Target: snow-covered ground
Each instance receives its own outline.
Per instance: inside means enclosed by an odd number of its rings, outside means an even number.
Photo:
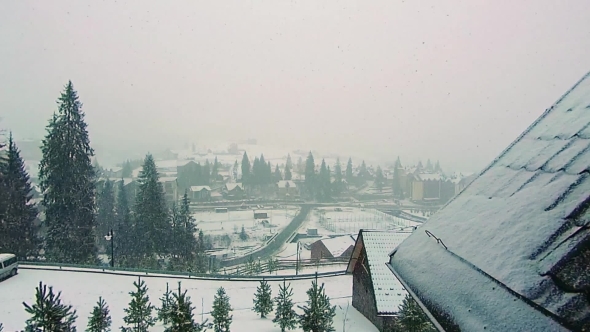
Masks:
[[[224,242],[221,238],[227,236],[231,239],[231,243],[227,251],[228,257],[244,255],[258,247],[262,246],[268,238],[279,232],[290,223],[294,216],[298,213],[297,209],[291,207],[287,209],[268,209],[258,210],[255,212],[267,212],[269,225],[265,226],[260,222],[263,220],[254,220],[254,210],[229,211],[226,213],[216,213],[212,211],[205,211],[192,214],[197,223],[197,228],[201,229],[206,234],[211,236],[214,242],[215,247],[226,247]],[[239,236],[243,226],[248,238],[247,240],[242,241]]]
[[[354,235],[361,229],[389,230],[420,225],[420,223],[415,222],[389,215],[374,209],[345,208],[341,208],[341,211],[336,211],[335,208],[322,208],[313,211],[309,218],[309,221],[304,225],[302,229],[316,228],[319,235],[349,234]]]
[[[26,320],[30,316],[25,312],[22,302],[32,303],[36,287],[40,281],[49,286],[53,286],[55,291],[61,291],[63,301],[67,304],[72,304],[78,315],[77,324],[78,330],[84,330],[89,314],[99,297],[102,296],[110,307],[113,322],[112,329],[117,330],[123,323],[124,310],[130,299],[129,293],[133,288],[132,284],[137,278],[132,276],[123,276],[76,272],[29,270],[22,269],[18,275],[0,283],[0,292],[3,296],[0,302],[0,320],[4,325],[4,331],[14,331],[23,329]],[[267,319],[259,319],[252,310],[252,301],[258,282],[250,281],[209,281],[192,279],[182,281],[182,289],[187,289],[195,307],[195,316],[199,322],[203,311],[205,319],[210,317],[207,313],[211,310],[214,294],[221,285],[227,290],[233,310],[233,322],[230,329],[234,332],[273,332],[281,330],[272,323],[273,314]],[[326,292],[332,299],[332,304],[338,306],[334,323],[335,331],[342,331],[344,314],[347,304],[351,302],[352,286],[352,276],[347,275],[320,279],[325,284]],[[149,288],[148,294],[153,305],[160,306],[159,299],[165,291],[167,281],[172,289],[177,288],[177,280],[147,276],[143,278]],[[350,306],[347,316],[346,331],[376,332],[377,330],[366,318]],[[293,300],[300,305],[307,299],[306,290],[312,285],[310,280],[291,281],[294,292]],[[274,297],[278,290],[278,285],[283,281],[270,281]],[[163,327],[160,323],[150,331],[163,331]]]

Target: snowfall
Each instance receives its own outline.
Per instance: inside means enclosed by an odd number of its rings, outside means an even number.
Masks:
[[[137,280],[137,276],[55,270],[21,269],[18,275],[0,282],[0,293],[4,294],[0,306],[0,322],[4,324],[4,332],[24,330],[24,325],[29,316],[24,309],[23,302],[31,304],[34,299],[35,289],[40,281],[49,286],[53,286],[55,291],[61,291],[64,303],[72,305],[78,316],[76,323],[79,331],[85,330],[88,317],[99,296],[103,297],[109,306],[113,322],[112,329],[117,330],[123,325],[124,309],[130,300],[129,292],[133,289],[133,282]],[[178,281],[182,281],[182,288],[187,289],[194,306],[195,319],[200,323],[202,318],[212,320],[209,315],[216,290],[223,285],[228,294],[233,311],[232,332],[248,332],[253,331],[262,332],[281,331],[272,322],[273,313],[266,319],[260,319],[252,309],[252,299],[259,281],[243,281],[180,279],[173,279],[168,276],[143,276],[149,289],[148,293],[151,303],[156,306],[160,305],[159,299],[165,291],[167,282],[172,289],[176,289]],[[344,331],[343,326],[345,324],[346,331],[359,331],[374,332],[378,331],[365,317],[351,306],[352,282],[352,275],[341,275],[331,277],[319,278],[320,283],[325,283],[326,293],[330,296],[332,304],[337,306],[334,324],[336,331]],[[311,286],[311,279],[290,281],[293,291],[293,299],[296,305],[303,305],[307,298],[306,290]],[[278,286],[282,281],[269,281],[274,295],[278,292]],[[164,327],[159,323],[150,331],[163,331]],[[301,273],[312,274],[316,269],[308,269]]]

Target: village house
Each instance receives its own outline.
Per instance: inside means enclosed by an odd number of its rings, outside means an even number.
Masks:
[[[352,254],[346,272],[353,274],[353,289],[352,306],[361,313],[381,331],[389,331],[394,325],[398,309],[407,293],[401,284],[386,266],[389,258],[388,254],[409,236],[412,232],[377,231],[360,230],[353,248]]]
[[[174,202],[178,200],[179,198],[179,193],[177,179],[176,177],[162,177],[158,180],[162,185],[164,192],[166,200],[170,202]]]
[[[289,198],[298,197],[299,195],[299,191],[295,182],[291,180],[282,180],[277,182],[276,187],[277,185],[277,194],[279,198],[284,198],[282,199]]]
[[[241,183],[225,183],[223,187],[222,188],[222,194],[224,198],[229,199],[243,199],[245,196],[245,194],[243,186]]]
[[[211,199],[211,188],[208,186],[191,186],[189,192],[190,190],[190,197],[192,201],[203,202],[212,200]]]
[[[412,182],[412,189],[410,198],[415,202],[423,202],[444,203],[451,199],[455,194],[455,184],[451,181],[439,173],[417,173],[413,175]]]
[[[311,254],[311,259],[343,258],[349,258],[352,253],[355,241],[353,237],[349,235],[339,236],[331,238],[327,238],[316,241],[310,245]]]
[[[425,225],[406,239],[390,256],[389,267],[435,324],[447,331],[535,331],[590,331],[590,264],[590,226],[590,72],[544,113],[485,169],[478,177],[444,207],[431,217]]]

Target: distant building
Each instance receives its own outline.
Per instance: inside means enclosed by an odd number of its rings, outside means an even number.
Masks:
[[[299,195],[299,191],[295,182],[291,180],[282,180],[277,182],[277,194],[280,198],[284,198],[291,197],[291,198],[300,196]]]
[[[174,202],[178,200],[179,198],[179,190],[178,186],[177,179],[176,177],[161,177],[159,180],[163,187],[165,195],[166,200],[170,202]]]
[[[208,186],[191,186],[190,189],[191,200],[201,202],[206,201],[210,201],[211,199],[211,188]]]
[[[222,188],[222,192],[223,196],[227,199],[240,199],[244,198],[245,194],[243,186],[241,183],[226,183]]]
[[[412,184],[411,189],[411,199],[416,202],[429,202],[444,203],[451,199],[455,194],[455,184],[450,179],[446,179],[442,174],[434,173],[415,173],[411,181]]]
[[[311,244],[311,259],[341,258],[350,257],[354,246],[354,238],[349,235],[344,236],[340,236],[332,238],[328,238],[319,240]]]
[[[346,271],[353,274],[353,288],[352,305],[381,331],[392,331],[398,309],[407,293],[401,284],[386,266],[389,257],[388,254],[410,235],[411,232],[375,231],[360,230]]]

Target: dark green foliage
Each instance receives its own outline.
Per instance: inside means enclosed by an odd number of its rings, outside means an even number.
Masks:
[[[273,179],[274,184],[275,183],[279,181],[283,180],[282,175],[279,168],[279,167],[278,163],[275,168]]]
[[[353,171],[352,160],[353,159],[349,158],[346,169],[345,174],[346,181],[349,183],[351,183],[353,179]]]
[[[290,168],[287,164],[287,166],[285,166],[284,176],[284,180],[292,180],[292,176],[291,167]]]
[[[308,196],[313,197],[316,191],[317,184],[316,184],[315,180],[316,176],[315,169],[315,163],[313,155],[312,155],[311,151],[310,151],[306,161],[305,168],[305,179],[304,181]]]
[[[211,314],[213,318],[213,326],[215,332],[230,332],[230,326],[234,316],[229,314],[233,310],[230,305],[230,300],[223,287],[220,287],[217,292],[214,298],[213,307]]]
[[[381,168],[382,167],[378,166],[376,172],[375,181],[375,185],[377,189],[381,192],[385,183],[385,179]]]
[[[430,322],[425,314],[415,300],[410,297],[407,293],[405,297],[399,308],[398,319],[398,324],[402,330],[407,331],[428,332],[432,331],[436,331]]]
[[[361,165],[359,171],[358,177],[363,181],[365,181],[369,178],[369,174],[364,160],[363,160]]]
[[[167,332],[202,332],[207,323],[207,320],[201,324],[195,323],[193,312],[194,308],[189,296],[186,295],[187,291],[181,292],[181,284],[179,281],[177,292],[172,294],[172,296],[169,295],[167,290],[167,306],[166,321],[163,321],[164,325],[168,325],[164,331]]]
[[[285,167],[291,169],[293,168],[293,165],[292,160],[290,154],[288,154],[286,162]]]
[[[40,165],[39,176],[45,210],[45,224],[47,228],[46,241],[46,258],[51,261],[65,263],[96,263],[96,251],[94,229],[96,225],[94,212],[95,208],[95,172],[90,160],[94,153],[90,146],[87,128],[82,110],[82,105],[71,82],[68,82],[58,101],[58,112],[54,114],[47,127],[47,134],[42,144],[42,159]]]
[[[269,273],[272,273],[278,270],[278,260],[271,257],[271,258],[268,259],[267,264],[267,268]]]
[[[132,166],[129,160],[125,161],[122,168],[122,177],[125,178],[130,178],[132,177],[132,173],[133,171]]]
[[[307,291],[308,297],[307,304],[303,306],[298,306],[303,312],[303,314],[299,316],[301,328],[306,332],[332,332],[336,330],[333,327],[333,319],[335,315],[335,306],[331,306],[329,297],[325,294],[324,285],[318,286],[317,277],[316,280],[312,281],[312,287]]]
[[[173,300],[172,293],[169,289],[168,283],[166,283],[166,290],[162,297],[160,299],[161,303],[161,307],[157,309],[157,315],[159,320],[165,325],[166,325],[170,322],[170,318],[172,314],[172,304]]]
[[[439,172],[443,172],[442,171],[439,161],[437,161],[434,168],[434,172],[441,173]]]
[[[125,188],[124,179],[118,182],[118,189],[115,209],[116,217],[116,221],[114,229],[116,238],[115,241],[115,253],[119,266],[128,267],[133,267],[138,260],[135,254],[135,248],[138,240],[135,236],[135,232],[129,207],[128,196]]]
[[[104,237],[110,230],[115,228],[116,217],[115,206],[115,198],[113,184],[110,180],[106,180],[97,198],[97,216],[96,220],[97,224],[97,233],[96,235],[100,242],[98,243],[106,244]]]
[[[244,152],[244,153],[241,164],[241,168],[242,176],[241,180],[244,185],[249,184],[250,184],[250,179],[251,167],[250,162],[248,156],[246,152]]]
[[[195,237],[196,230],[195,221],[190,211],[190,200],[186,191],[181,202],[180,209],[177,209],[175,204],[173,205],[171,218],[172,224],[170,249],[171,257],[171,270],[182,271],[191,271],[198,270],[204,272],[198,265],[197,257],[200,253],[200,249],[198,241]]]
[[[220,164],[218,161],[217,156],[216,156],[213,163],[211,171],[211,182],[217,181],[217,180],[219,174],[219,170]]]
[[[392,186],[394,197],[401,199],[405,198],[404,197],[404,191],[402,185],[400,172],[402,171],[401,167],[401,163],[398,156],[395,168],[394,167],[393,180],[393,184]]]
[[[87,332],[110,332],[110,329],[112,322],[109,309],[106,303],[102,297],[99,297],[99,299],[91,314],[88,321]]]
[[[273,309],[272,293],[271,288],[267,281],[263,280],[257,288],[257,292],[255,293],[255,297],[253,300],[254,306],[253,311],[260,314],[261,318],[265,318]]]
[[[243,225],[242,226],[241,231],[239,235],[239,238],[243,241],[247,240],[249,237],[247,233],[246,234],[245,229]]]
[[[332,188],[333,194],[337,195],[341,193],[343,190],[343,177],[341,164],[339,158],[337,158],[336,164],[334,170],[334,181],[332,185]]]
[[[209,250],[212,245],[209,241],[210,241],[210,237],[205,238],[204,233],[200,229],[197,241],[196,254],[195,272],[200,273],[207,273],[208,267],[207,256],[205,250]]]
[[[33,316],[26,321],[26,331],[35,332],[52,332],[56,331],[63,332],[75,332],[76,329],[74,325],[77,318],[76,311],[72,309],[72,306],[63,304],[60,297],[62,292],[54,294],[53,287],[48,288],[41,281],[36,289],[35,302],[30,306],[23,302],[26,312]]]
[[[275,312],[275,316],[272,321],[276,324],[278,324],[282,332],[293,329],[297,326],[297,315],[293,308],[293,300],[292,302],[293,291],[289,283],[287,286],[284,280],[283,284],[279,286],[279,291],[278,295],[274,299],[276,305]]]
[[[19,150],[13,140],[12,135],[10,133],[6,161],[0,161],[0,184],[3,198],[1,197],[3,208],[0,214],[0,252],[9,252],[14,253],[19,260],[24,260],[30,255],[36,256],[38,252],[40,242],[37,236],[37,229],[35,222],[38,212],[35,204],[31,202],[32,196],[32,186]]]
[[[325,160],[322,160],[318,177],[317,175],[316,188],[316,193],[317,197],[320,202],[326,202],[330,200],[331,196],[331,178],[329,168],[326,167]]]
[[[430,172],[434,171],[434,168],[429,158],[427,161],[426,168],[426,170]]]
[[[148,154],[145,159],[142,171],[140,173],[138,181],[138,191],[134,210],[136,223],[135,228],[136,236],[142,240],[138,241],[135,250],[143,262],[143,266],[149,266],[155,254],[163,254],[167,253],[169,248],[168,243],[171,226],[170,226],[167,206],[162,185],[159,181],[159,177],[154,160],[152,155]]]
[[[124,322],[128,327],[122,327],[121,330],[129,332],[147,332],[150,327],[154,326],[157,320],[152,314],[154,307],[150,302],[147,293],[148,289],[144,281],[139,278],[137,279],[139,280],[133,283],[135,290],[129,293],[132,299],[129,303],[128,307],[124,309],[125,313]]]

